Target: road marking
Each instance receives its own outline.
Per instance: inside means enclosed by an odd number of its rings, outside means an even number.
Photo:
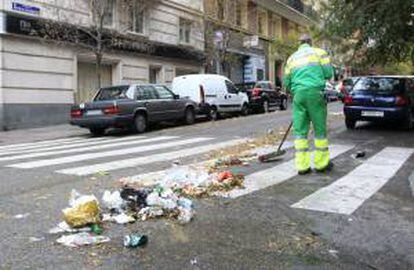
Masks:
[[[414,149],[410,148],[387,147],[377,154],[369,159],[345,176],[330,185],[319,190],[313,193],[302,200],[292,205],[291,207],[311,210],[349,215],[359,208],[362,204],[380,189],[391,179],[414,152]]]
[[[81,138],[77,137],[75,138],[69,138],[54,140],[41,141],[29,143],[15,144],[10,145],[0,146],[0,153],[2,153],[8,151],[19,151],[17,150],[36,148],[43,147],[51,145],[56,145],[66,143],[71,143],[79,141],[86,140],[86,138]],[[105,138],[97,138],[97,139],[101,140]]]
[[[81,140],[79,143],[78,141],[72,142],[60,143],[56,146],[57,145],[52,145],[33,148],[16,150],[12,150],[4,152],[0,152],[0,156],[7,156],[4,160],[10,160],[6,158],[14,155],[18,155],[30,153],[36,153],[49,151],[56,150],[74,148],[84,146],[90,146],[109,143],[116,142],[129,141],[146,138],[145,136],[136,136],[132,137],[114,138],[103,138],[102,140],[96,141]]]
[[[276,166],[269,169],[264,170],[256,172],[252,174],[246,176],[244,183],[244,189],[235,189],[228,193],[225,197],[235,198],[246,195],[253,192],[266,188],[270,186],[276,185],[281,183],[296,176],[297,174],[297,169],[295,168],[295,164],[294,159],[288,161]],[[332,145],[330,148],[330,155],[332,159],[350,150],[355,147],[352,145]]]
[[[9,165],[6,167],[20,168],[25,169],[29,169],[49,166],[82,161],[101,158],[106,157],[110,157],[130,154],[143,152],[162,149],[166,148],[207,141],[213,138],[193,138],[189,139],[169,142],[161,144],[156,144],[136,147],[110,151],[77,155],[52,159],[37,160],[35,161],[20,163]]]
[[[99,150],[116,147],[125,146],[130,146],[140,144],[155,142],[174,139],[179,138],[175,136],[162,136],[158,137],[145,139],[139,141],[135,141],[131,142],[132,139],[130,137],[129,141],[124,142],[127,138],[122,139],[121,142],[115,143],[111,143],[116,140],[116,139],[107,144],[101,145],[71,149],[56,151],[49,151],[37,153],[32,153],[21,155],[2,157],[0,157],[0,162],[15,160],[32,158],[48,156],[63,154],[75,153],[84,152],[88,152],[94,150]],[[140,138],[134,138],[135,140]]]
[[[239,139],[235,140],[232,140],[220,143],[212,144],[201,146],[170,152],[163,153],[142,157],[121,160],[98,164],[93,165],[60,170],[56,171],[56,172],[64,174],[75,175],[81,176],[96,173],[102,171],[110,171],[138,166],[148,164],[155,162],[159,162],[177,159],[185,157],[199,154],[229,146],[235,145],[240,143],[245,142],[245,139]]]

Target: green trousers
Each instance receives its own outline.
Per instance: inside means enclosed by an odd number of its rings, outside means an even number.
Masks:
[[[326,124],[327,118],[327,106],[322,92],[321,91],[309,89],[309,91],[302,91],[295,93],[293,103],[293,124],[295,140],[295,164],[298,171],[305,171],[309,169],[311,165],[311,159],[308,139],[308,135],[311,122],[314,130],[314,144],[315,148],[314,155],[314,165],[317,170],[324,170],[328,165],[330,160],[329,153]]]

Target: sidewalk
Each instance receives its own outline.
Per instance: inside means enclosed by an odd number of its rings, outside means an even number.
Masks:
[[[88,130],[76,127],[66,124],[62,125],[59,125],[28,129],[22,129],[0,132],[0,145],[5,145],[18,143],[31,142],[64,138],[79,136],[90,136]]]

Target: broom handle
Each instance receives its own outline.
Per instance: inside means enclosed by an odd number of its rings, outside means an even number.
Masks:
[[[281,148],[285,141],[288,135],[289,134],[293,124],[293,121],[291,121],[287,130],[286,131],[282,140],[281,143],[280,143],[278,148],[277,151],[278,153],[281,149]]]

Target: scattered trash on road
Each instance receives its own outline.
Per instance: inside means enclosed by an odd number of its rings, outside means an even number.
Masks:
[[[113,211],[117,211],[119,212],[123,207],[125,203],[123,199],[122,199],[119,191],[115,191],[111,193],[110,191],[106,190],[105,190],[103,195],[102,198],[103,206],[109,210]]]
[[[148,242],[148,237],[145,235],[135,234],[132,234],[124,236],[123,243],[123,244],[125,247],[134,248],[146,245]]]
[[[25,213],[23,214],[18,214],[13,217],[16,219],[23,219],[28,217],[29,215],[30,217],[30,213]]]
[[[70,207],[62,210],[64,219],[69,226],[73,228],[83,227],[91,224],[100,223],[100,212],[99,205],[98,201],[95,196],[91,195],[81,195],[74,190],[72,190],[71,197],[69,201]]]
[[[29,241],[32,242],[39,242],[44,240],[46,238],[42,237],[41,238],[35,237],[29,237]]]
[[[355,158],[362,158],[366,156],[366,152],[364,151],[359,151],[355,154]]]
[[[88,245],[92,245],[104,243],[110,241],[110,238],[106,236],[97,236],[86,232],[82,232],[80,233],[68,235],[64,235],[57,239],[56,242],[69,247],[78,247]]]
[[[53,234],[68,233],[86,232],[90,232],[92,228],[88,227],[80,228],[76,229],[72,228],[64,221],[62,222],[61,222],[55,227],[49,230],[49,234]]]

